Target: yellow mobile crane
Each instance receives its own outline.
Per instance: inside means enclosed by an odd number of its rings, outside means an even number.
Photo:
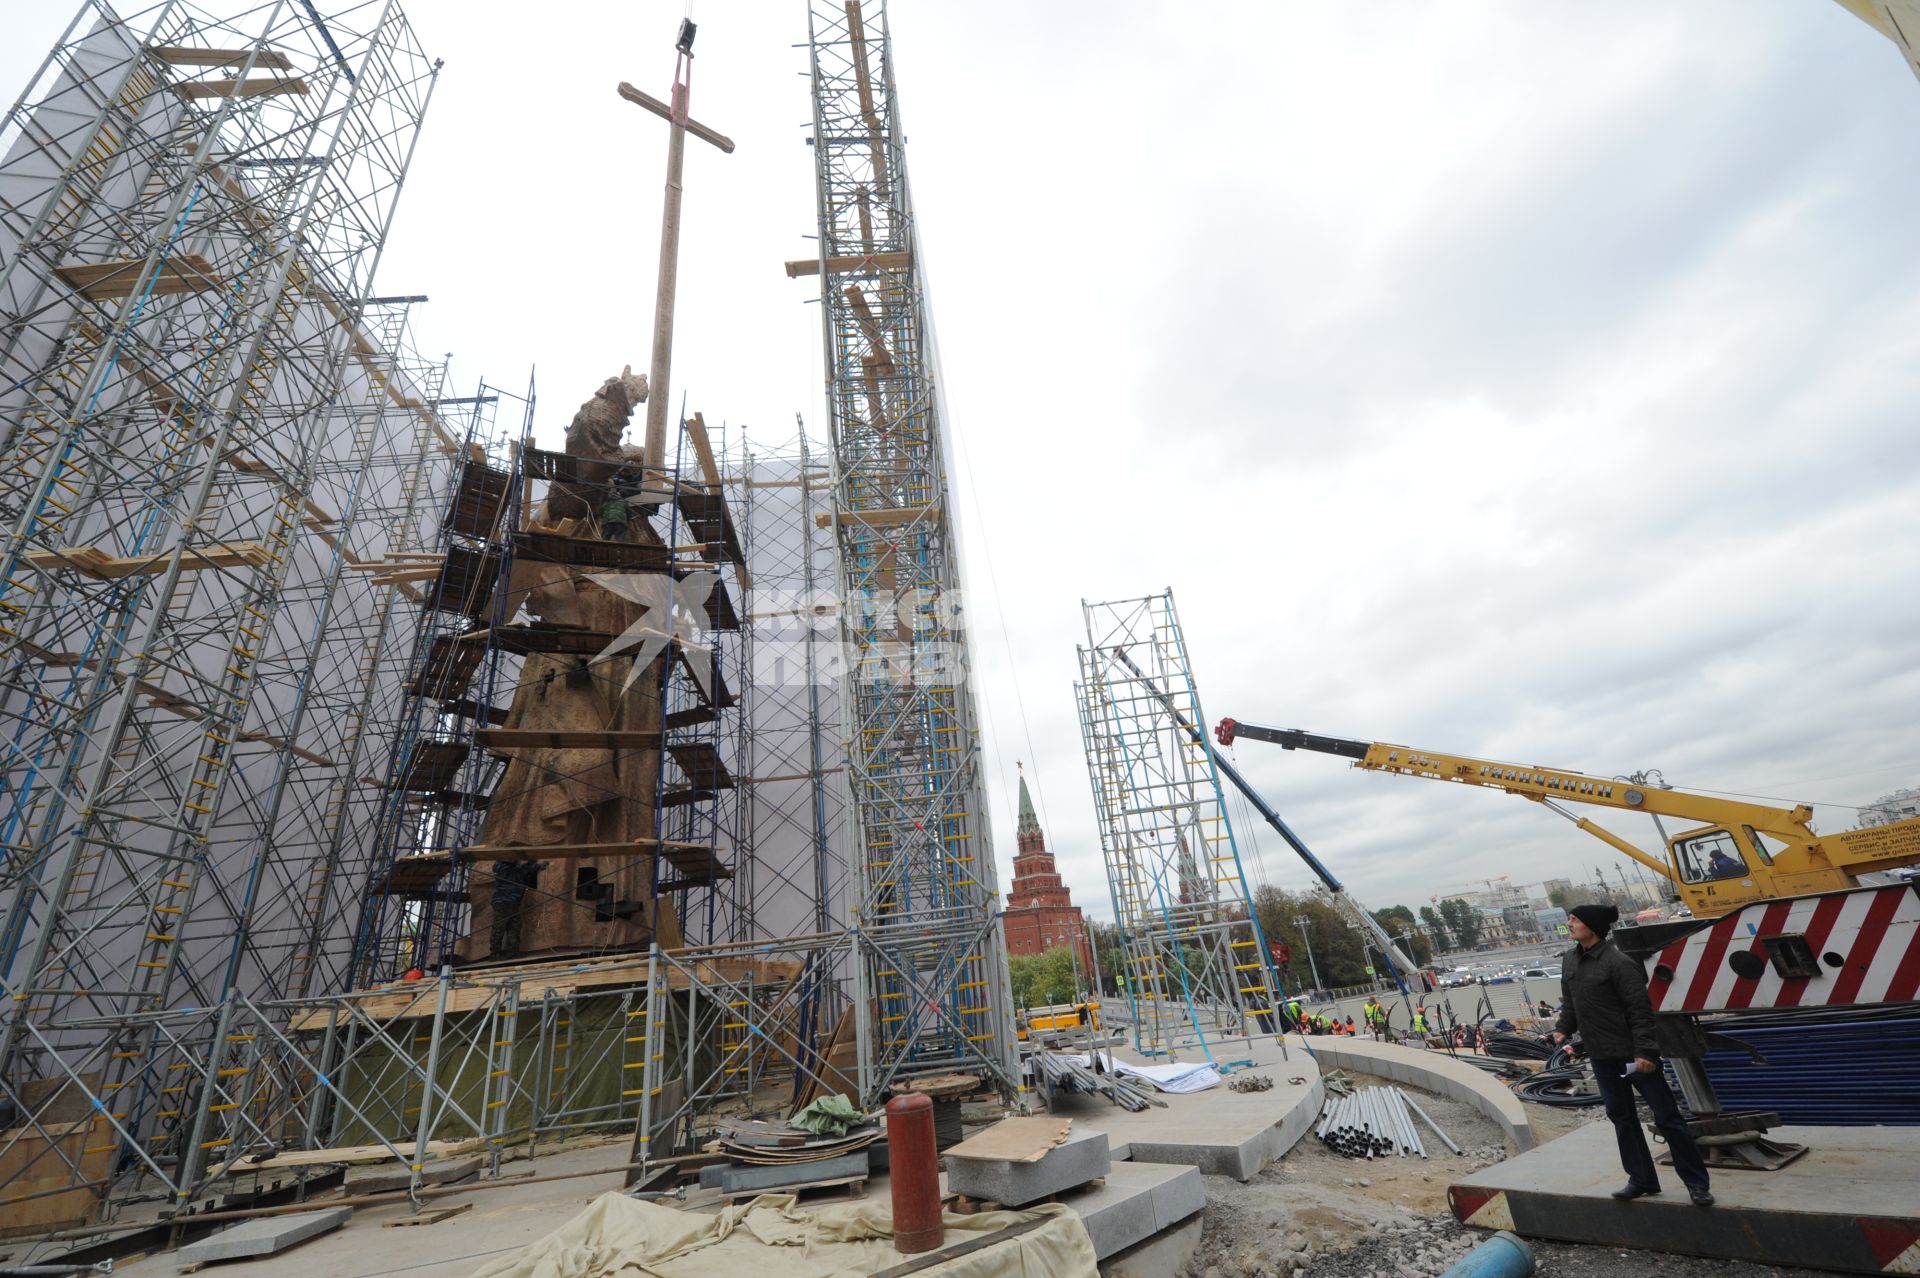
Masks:
[[[1639,863],[1666,877],[1697,918],[1715,918],[1760,900],[1858,887],[1861,874],[1920,864],[1920,817],[1831,835],[1816,834],[1809,825],[1813,810],[1805,804],[1782,808],[1558,770],[1418,750],[1394,744],[1353,740],[1240,723],[1228,718],[1216,727],[1216,737],[1223,746],[1242,738],[1349,758],[1363,770],[1489,787],[1538,802]],[[1562,802],[1609,807],[1702,823],[1669,837],[1664,862],[1589,819],[1568,811]]]

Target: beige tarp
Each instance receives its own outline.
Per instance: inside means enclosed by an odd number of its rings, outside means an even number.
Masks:
[[[712,1214],[670,1208],[633,1200],[614,1190],[603,1195],[553,1233],[477,1271],[477,1278],[758,1278],[777,1272],[780,1278],[859,1278],[909,1260],[893,1249],[890,1205],[870,1200],[797,1211],[791,1194],[767,1194]],[[1097,1264],[1091,1240],[1078,1216],[1065,1206],[1043,1205],[1028,1211],[1001,1211],[945,1216],[949,1245],[1042,1216],[1048,1222],[1017,1237],[922,1271],[929,1278],[1096,1278]]]

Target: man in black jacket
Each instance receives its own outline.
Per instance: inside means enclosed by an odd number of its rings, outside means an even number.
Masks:
[[[1630,1181],[1611,1196],[1624,1201],[1661,1192],[1656,1169],[1633,1103],[1634,1090],[1644,1099],[1668,1145],[1675,1169],[1696,1206],[1712,1206],[1707,1169],[1661,1071],[1644,969],[1605,940],[1620,913],[1615,907],[1589,904],[1570,910],[1569,930],[1578,944],[1563,960],[1563,1001],[1553,1038],[1561,1043],[1578,1030],[1616,1133],[1621,1159]]]

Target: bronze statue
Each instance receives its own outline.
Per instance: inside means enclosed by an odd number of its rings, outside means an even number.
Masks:
[[[655,857],[648,851],[593,856],[565,851],[583,845],[627,844],[656,837],[655,802],[660,776],[661,662],[672,659],[670,648],[632,678],[633,651],[604,655],[531,653],[524,658],[505,726],[530,729],[654,733],[649,746],[513,747],[506,773],[491,800],[481,842],[488,847],[521,847],[544,864],[519,900],[513,948],[523,955],[636,948],[654,940],[673,948],[682,939],[671,898],[651,899]],[[571,481],[558,479],[528,517],[527,530],[578,538],[661,545],[642,504],[632,504],[627,522],[603,530],[598,517],[616,483],[629,493],[637,489],[643,450],[620,442],[635,406],[645,400],[648,382],[628,367],[581,406],[566,431],[566,454],[576,459]],[[644,609],[587,579],[606,568],[524,560],[513,565],[511,596],[536,621],[618,637],[644,615]],[[461,949],[468,960],[481,958],[494,928],[499,873],[482,864],[472,877],[470,931]],[[664,629],[668,618],[648,618]]]

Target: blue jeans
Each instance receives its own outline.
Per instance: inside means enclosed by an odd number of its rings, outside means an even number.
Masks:
[[[1709,1184],[1708,1171],[1662,1072],[1635,1073],[1630,1079],[1621,1077],[1632,1061],[1594,1057],[1592,1063],[1607,1115],[1615,1129],[1622,1165],[1632,1182],[1649,1191],[1660,1187],[1655,1164],[1633,1103],[1633,1092],[1637,1090],[1650,1109],[1657,1129],[1665,1136],[1677,1175],[1690,1191],[1706,1191]]]

